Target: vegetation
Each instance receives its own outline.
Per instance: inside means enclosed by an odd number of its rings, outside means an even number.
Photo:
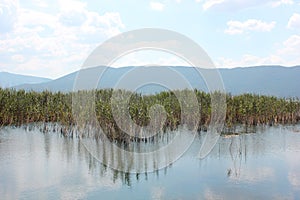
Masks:
[[[65,134],[73,134],[70,130],[76,124],[72,112],[72,95],[75,93],[54,93],[46,91],[40,93],[32,91],[28,92],[22,90],[0,89],[0,126],[20,126],[39,122],[48,123],[55,123],[60,125],[60,131]],[[229,132],[233,132],[236,125],[254,126],[262,124],[270,125],[281,124],[294,124],[300,122],[300,101],[296,98],[279,98],[271,96],[267,96],[251,94],[246,94],[235,96],[227,94],[226,99],[227,103],[226,124],[224,131]],[[152,105],[159,104],[165,108],[166,116],[166,120],[160,119],[163,132],[167,129],[174,130],[182,123],[182,114],[180,106],[183,102],[179,102],[174,92],[163,92],[152,95],[143,95],[120,90],[119,93],[126,93],[131,96],[129,103],[129,113],[132,120],[137,124],[141,126],[149,125],[150,120],[149,111]],[[108,89],[95,91],[95,108],[90,108],[95,110],[97,119],[101,127],[110,139],[115,140],[124,140],[124,135],[117,124],[113,115],[111,101],[113,90]],[[200,111],[200,118],[188,119],[183,123],[188,123],[193,120],[196,120],[200,130],[204,130],[209,126],[211,115],[211,98],[210,94],[195,90],[195,91],[182,90],[176,92],[188,98],[191,93],[195,93],[198,100]],[[81,90],[78,94],[85,96],[89,95],[91,92]],[[89,110],[85,114],[84,119],[91,118]],[[188,109],[197,109],[185,104]]]

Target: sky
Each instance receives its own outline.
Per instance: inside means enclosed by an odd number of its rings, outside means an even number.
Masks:
[[[223,68],[242,67],[261,65],[276,65],[291,66],[300,65],[300,0],[152,0],[125,0],[121,1],[111,0],[88,1],[68,0],[0,0],[0,71],[53,78],[57,78],[79,69],[89,54],[102,43],[113,36],[132,30],[144,28],[161,28],[175,31],[188,37],[197,43],[206,51],[217,67]],[[187,65],[184,61],[165,53],[149,51],[144,51],[130,54],[119,59],[113,66],[118,67],[129,65],[159,64],[168,65]]]

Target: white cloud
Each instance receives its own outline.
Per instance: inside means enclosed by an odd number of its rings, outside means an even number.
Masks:
[[[11,59],[14,61],[21,63],[25,61],[25,59],[23,55],[17,54],[12,56],[11,55]]]
[[[163,11],[165,7],[165,5],[159,2],[150,2],[150,7],[152,10],[159,11]]]
[[[279,64],[284,63],[284,61],[281,57],[276,55],[272,55],[265,57],[261,57],[249,54],[245,54],[240,59],[234,60],[236,59],[225,58],[223,57],[219,58],[217,62],[216,63],[217,67],[224,68],[244,67],[251,66],[268,65],[272,65],[272,64],[276,65]]]
[[[215,5],[221,4],[225,2],[225,0],[208,0],[210,1],[205,1],[203,5],[203,9],[206,10],[207,10],[212,7],[217,6]]]
[[[57,16],[42,12],[29,9],[19,8],[18,10],[17,17],[17,21],[15,33],[19,33],[18,32],[23,30],[20,29],[26,29],[24,28],[30,27],[29,29],[34,28],[32,27],[40,25],[45,26],[47,26],[54,29],[57,25]]]
[[[39,6],[37,7],[45,8],[49,6],[49,4],[44,0],[32,0],[34,5]]]
[[[246,9],[250,7],[255,7],[259,5],[264,4],[264,1],[254,0],[196,0],[196,2],[198,2],[202,3],[202,6],[203,10],[207,10],[212,9],[220,11],[234,11],[244,9]]]
[[[221,57],[216,61],[216,65],[219,67],[231,68],[234,67],[254,66],[263,65],[275,65],[292,66],[299,65],[300,61],[300,35],[292,35],[286,40],[282,42],[281,47],[277,50],[269,55],[264,57],[248,54],[242,55],[240,59],[233,59]]]
[[[67,26],[78,26],[82,25],[85,21],[86,20],[86,16],[85,13],[81,12],[73,11],[68,11],[70,12],[65,12],[61,13],[60,18],[59,16],[59,21],[63,24]]]
[[[228,27],[224,32],[231,35],[240,34],[250,31],[264,32],[268,32],[272,30],[275,27],[276,23],[275,21],[269,22],[271,23],[264,22],[260,20],[253,19],[249,19],[249,20],[243,22],[239,21],[231,21],[227,22],[227,25]]]
[[[150,66],[148,65],[155,66],[187,66],[191,65],[182,59],[172,54],[167,53],[162,51],[152,50],[141,50],[139,51],[133,52],[129,54],[123,56],[110,65],[113,67],[136,66]]]
[[[294,1],[292,0],[279,0],[275,1],[272,1],[271,4],[272,7],[277,7],[283,5],[293,5],[294,3]]]
[[[283,42],[283,44],[284,48],[280,49],[278,52],[278,54],[289,56],[297,56],[299,61],[298,65],[300,62],[300,35],[293,35]]]
[[[13,0],[12,1],[6,0],[1,0],[0,3],[0,36],[2,32],[3,33],[7,33],[13,30],[14,27],[16,22],[16,15],[18,4],[18,2]]]
[[[14,20],[9,30],[4,30],[10,34],[1,35],[0,40],[0,60],[6,64],[1,64],[0,70],[2,70],[7,66],[15,66],[10,69],[4,69],[11,72],[15,72],[27,74],[33,74],[41,76],[50,76],[53,78],[66,73],[67,70],[72,71],[78,68],[93,49],[103,41],[110,37],[120,33],[124,25],[122,22],[120,14],[116,12],[107,12],[101,15],[97,12],[91,11],[87,8],[86,3],[72,0],[60,0],[55,6],[59,12],[43,12],[29,8],[25,8],[18,4],[14,5],[8,4],[4,6],[11,5],[15,11],[13,14]],[[1,25],[0,34],[4,31]],[[22,55],[25,59],[21,59],[21,57],[15,55]],[[0,2],[0,8],[4,7]]]
[[[289,4],[290,5],[294,3],[293,0],[275,0],[277,1],[271,0],[267,0],[263,1],[259,0],[196,0],[194,1],[202,3],[202,6],[203,10],[207,10],[212,9],[222,11],[235,11],[250,8],[256,7],[264,5],[268,5],[272,7],[276,7]]]
[[[290,29],[299,29],[300,31],[300,14],[296,13],[295,13],[290,17],[287,27]]]
[[[81,1],[75,0],[58,0],[58,4],[59,4],[60,11],[66,12],[71,11],[76,11],[80,12],[82,11],[86,11],[87,3]]]

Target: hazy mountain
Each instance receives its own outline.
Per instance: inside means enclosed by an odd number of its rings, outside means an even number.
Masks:
[[[33,84],[45,82],[51,81],[51,79],[43,78],[39,77],[22,75],[5,72],[0,72],[0,87],[5,88],[12,87],[23,84]]]
[[[286,97],[300,97],[300,90],[299,86],[300,78],[300,66],[292,67],[270,66],[259,66],[253,67],[227,69],[218,69],[223,80],[226,91],[233,94],[250,93],[262,94]],[[168,80],[172,87],[180,89],[180,85],[167,70],[163,70],[156,67],[135,67],[113,68],[108,68],[103,72],[104,67],[99,67],[95,68],[91,68],[80,72],[80,79],[77,78],[79,72],[75,72],[68,75],[52,81],[38,84],[27,84],[18,86],[15,88],[20,89],[40,91],[44,90],[57,91],[64,91],[62,92],[72,91],[74,86],[74,80],[80,81],[82,88],[95,88],[95,84],[100,77],[101,71],[103,73],[97,86],[97,88],[114,88],[118,81],[128,78],[126,84],[122,84],[116,87],[127,89],[137,81],[149,81],[157,79],[164,80]],[[188,80],[192,87],[206,91],[207,91],[205,81],[199,73],[192,67],[166,67],[163,69],[170,69]],[[138,90],[143,92],[150,93],[158,92],[165,89],[164,87],[153,84]],[[206,74],[211,71],[207,69],[200,69],[201,73]]]

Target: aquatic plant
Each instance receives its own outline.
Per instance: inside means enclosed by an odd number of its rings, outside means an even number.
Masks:
[[[199,130],[206,130],[211,120],[211,94],[196,90],[192,91],[188,90],[166,91],[150,95],[145,95],[123,90],[114,91],[111,89],[105,89],[94,91],[80,91],[76,93],[76,98],[82,98],[94,93],[95,97],[95,106],[80,112],[80,128],[75,122],[72,110],[72,97],[74,93],[66,93],[45,91],[41,92],[7,89],[0,89],[0,126],[22,126],[40,122],[43,130],[53,129],[57,130],[58,125],[60,132],[65,135],[80,135],[80,131],[87,129],[92,129],[99,124],[104,133],[112,140],[122,141],[135,140],[136,138],[123,133],[116,122],[117,118],[122,116],[113,116],[112,107],[111,99],[114,92],[125,93],[130,96],[128,107],[130,118],[141,127],[149,125],[150,117],[149,113],[152,106],[157,104],[163,107],[166,115],[166,119],[157,119],[155,123],[159,123],[160,130],[163,132],[177,129],[179,125],[188,124],[194,121],[199,125]],[[232,95],[227,93],[226,98],[227,109],[225,127],[224,132],[229,132],[234,133],[236,125],[243,125],[246,127],[255,126],[263,124],[267,125],[286,124],[294,124],[300,122],[300,102],[298,98],[281,98],[270,96],[252,94]],[[191,94],[195,94],[199,103],[200,111],[200,117],[182,116],[181,106],[191,110],[197,109],[183,101],[181,103],[176,97],[183,94],[186,99],[190,98]],[[44,125],[50,123],[55,124],[56,128],[50,128]],[[96,120],[91,120],[94,116],[90,113],[94,110],[96,114]],[[131,130],[138,133],[142,130]],[[126,122],[124,122],[123,126],[127,126]],[[219,95],[217,93],[212,95]]]

